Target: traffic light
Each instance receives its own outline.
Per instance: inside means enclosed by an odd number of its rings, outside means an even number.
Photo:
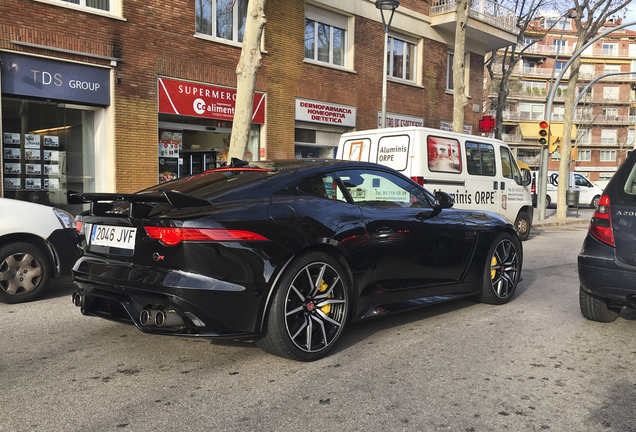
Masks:
[[[578,160],[578,148],[576,147],[572,147],[570,153],[570,159],[571,161],[575,161]]]
[[[560,137],[552,136],[551,134],[550,138],[549,149],[549,153],[551,154],[558,150],[560,145]]]
[[[539,123],[539,136],[538,141],[540,145],[545,145],[547,144],[548,134],[548,130],[549,126],[548,122],[544,120]]]

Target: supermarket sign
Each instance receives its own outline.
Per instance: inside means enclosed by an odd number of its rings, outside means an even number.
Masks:
[[[347,106],[301,99],[296,99],[295,106],[295,120],[349,127],[355,127],[356,121],[356,107]]]
[[[159,96],[159,112],[164,113],[209,118],[232,121],[235,113],[236,89],[223,88],[164,78],[158,78]],[[265,94],[254,93],[252,123],[264,124]]]

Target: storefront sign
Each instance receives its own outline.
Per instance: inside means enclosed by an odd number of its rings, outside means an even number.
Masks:
[[[582,166],[578,166],[573,169],[576,171],[588,172],[592,171],[601,172],[614,172],[618,169],[617,168],[616,166],[612,167],[594,167]]]
[[[452,132],[453,131],[452,122],[440,121],[440,130],[448,131]],[[464,134],[471,134],[472,132],[472,125],[468,125],[464,124]]]
[[[26,96],[99,105],[110,105],[110,69],[102,68],[10,53],[1,53],[2,62],[1,75],[1,90],[3,95],[9,95]]]
[[[311,122],[348,127],[355,127],[356,121],[356,108],[347,106],[301,99],[296,99],[295,110],[295,120]]]
[[[415,117],[396,114],[386,113],[386,128],[399,127],[424,127],[424,119],[422,118]],[[378,111],[378,128],[382,128],[382,118],[381,111]]]
[[[219,119],[232,121],[234,117],[236,98],[236,90],[163,78],[158,78],[159,92],[159,112],[163,113]],[[264,124],[265,94],[254,93],[252,123]]]

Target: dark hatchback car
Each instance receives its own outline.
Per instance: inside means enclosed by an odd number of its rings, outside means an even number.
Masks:
[[[81,194],[81,198],[91,203],[91,209],[77,217],[83,255],[74,266],[74,280],[79,289],[73,294],[73,301],[85,314],[133,324],[146,333],[211,337],[253,337],[261,348],[276,355],[303,361],[320,359],[333,347],[348,322],[362,320],[420,306],[468,296],[487,303],[504,304],[513,297],[522,268],[522,246],[512,225],[493,213],[451,209],[452,197],[440,192],[435,201],[425,189],[390,168],[363,162],[304,160],[283,160],[222,168],[161,184],[134,194]]]
[[[588,233],[578,258],[578,264],[580,287],[580,308],[585,317],[593,321],[608,322],[615,321],[622,308],[627,307],[636,308],[636,152],[633,152],[620,167],[605,188],[590,224]]]

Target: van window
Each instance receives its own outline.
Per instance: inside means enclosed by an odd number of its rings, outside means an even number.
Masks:
[[[593,185],[583,176],[579,174],[575,174],[575,185],[581,187],[592,187]]]
[[[473,175],[492,176],[496,176],[495,159],[495,153],[493,145],[489,144],[472,142],[466,142],[466,156],[467,170],[469,174]]]
[[[427,138],[428,167],[431,172],[461,173],[461,157],[459,141],[457,140],[431,136]]]
[[[522,179],[520,171],[516,164],[516,163],[508,148],[501,147],[502,171],[502,175],[507,178],[513,179],[518,185],[522,185]]]
[[[431,208],[432,206],[423,190],[403,179],[395,175],[381,171],[369,170],[346,170],[337,173],[339,177],[355,204],[359,206],[374,207],[397,207],[420,208]]]

